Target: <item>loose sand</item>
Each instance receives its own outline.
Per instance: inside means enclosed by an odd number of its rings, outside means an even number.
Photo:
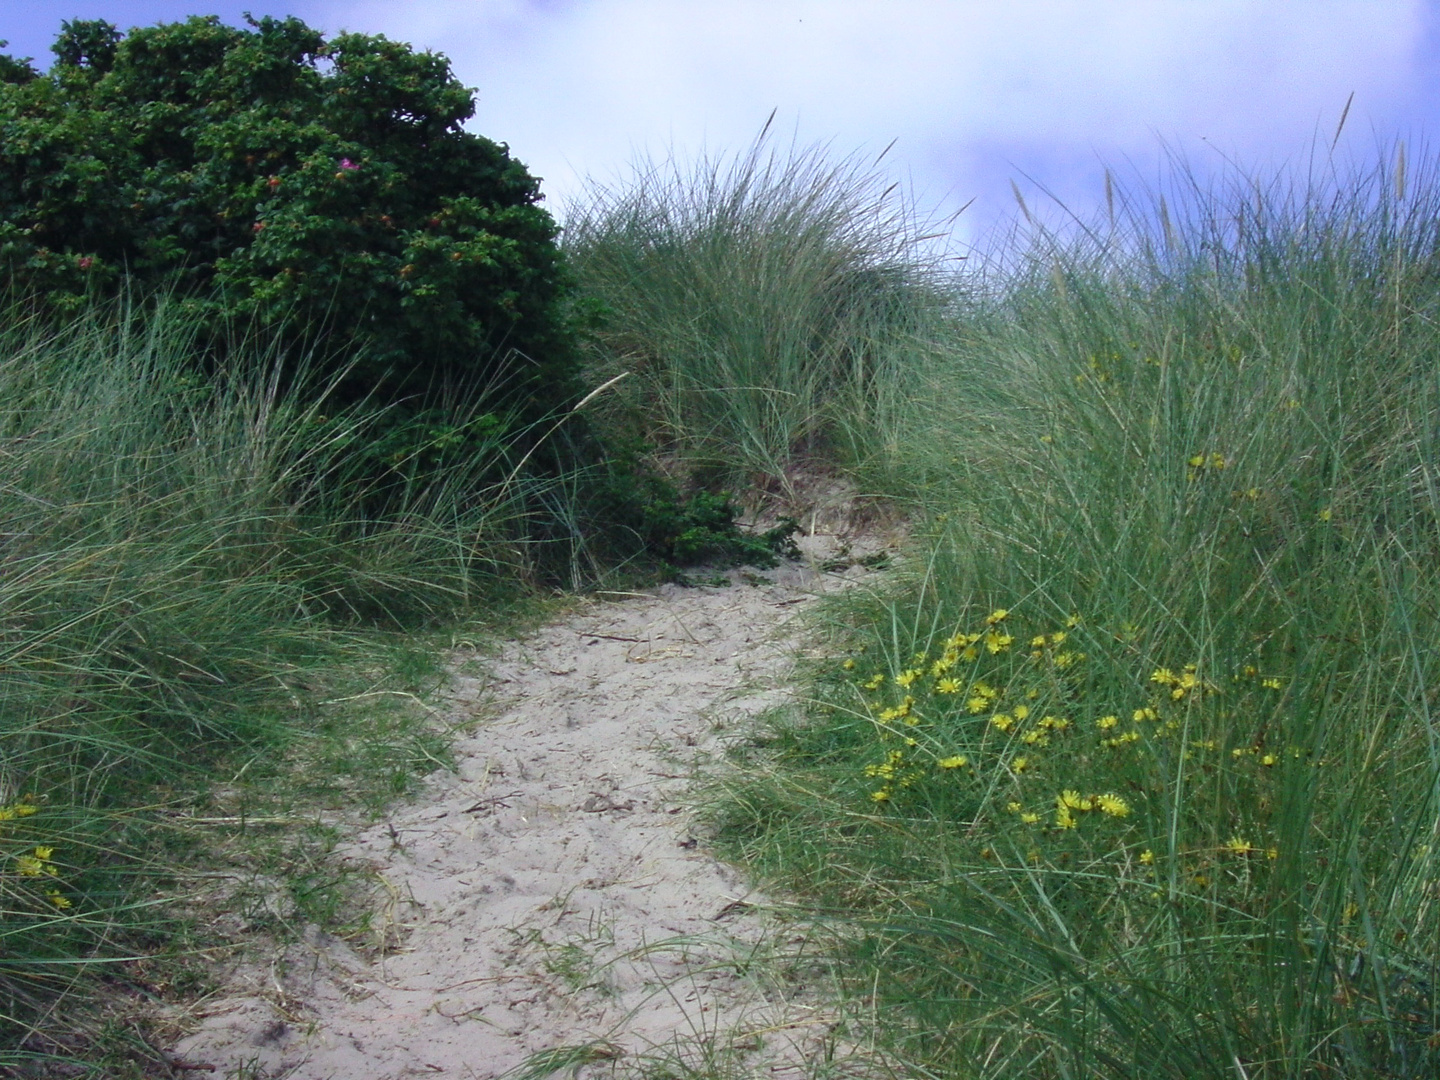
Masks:
[[[563,1047],[585,1077],[625,1070],[647,1056],[671,1054],[699,1064],[708,1057],[739,1072],[799,1076],[833,1051],[832,1019],[799,958],[804,938],[732,869],[711,857],[692,831],[686,798],[696,774],[712,773],[725,747],[757,713],[784,700],[780,682],[794,657],[786,626],[823,592],[868,575],[859,565],[841,574],[820,569],[840,543],[833,535],[803,540],[808,559],[763,573],[734,571],[728,588],[664,587],[633,595],[601,597],[482,664],[457,654],[444,710],[454,717],[488,715],[455,745],[459,769],[430,777],[420,797],[351,836],[340,855],[373,869],[383,886],[386,947],[360,951],[314,927],[270,963],[242,966],[226,993],[201,1004],[197,1028],[173,1051],[185,1065],[213,1065],[215,1075],[247,1080],[394,1080],[405,1077],[495,1078]]]

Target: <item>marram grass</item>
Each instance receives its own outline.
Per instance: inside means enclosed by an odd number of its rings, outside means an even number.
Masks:
[[[0,329],[0,1067],[70,1049],[92,977],[125,957],[155,951],[175,930],[171,825],[203,801],[209,784],[274,771],[297,734],[306,729],[318,747],[326,724],[306,712],[304,683],[324,683],[339,665],[378,662],[381,650],[363,628],[376,622],[413,627],[469,610],[493,592],[514,554],[516,499],[476,482],[497,474],[493,461],[469,462],[408,493],[383,519],[363,513],[365,491],[346,468],[343,447],[369,430],[363,411],[323,417],[322,402],[280,389],[277,357],[260,341],[236,348],[233,369],[202,378],[191,326],[164,305],[89,312],[63,328],[43,327],[11,312]],[[385,777],[423,741],[397,730],[357,756]]]
[[[589,340],[596,373],[632,372],[621,394],[604,403],[614,423],[626,403],[642,438],[702,471],[784,483],[796,458],[866,457],[880,421],[909,388],[948,300],[927,250],[931,229],[877,170],[854,158],[833,163],[820,148],[776,148],[766,130],[747,151],[730,158],[700,158],[694,162],[639,160],[627,182],[612,189],[594,185],[565,214],[564,250],[596,324]]]
[[[815,672],[811,707],[774,731],[756,769],[717,811],[730,850],[846,927],[838,946],[887,1040],[923,1073],[981,1077],[1430,1077],[1440,1066],[1440,723],[1433,712],[1440,661],[1440,527],[1435,476],[1440,428],[1439,190],[1424,170],[1403,188],[1384,168],[1339,185],[1202,190],[1181,175],[1160,213],[1122,216],[1072,242],[1042,235],[969,290],[947,362],[927,368],[928,391],[881,441],[896,447],[886,473],[930,515],[907,582],[885,595],[837,600],[830,609],[841,654]]]

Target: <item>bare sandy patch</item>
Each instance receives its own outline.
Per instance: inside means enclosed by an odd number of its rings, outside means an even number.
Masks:
[[[392,1080],[409,1077],[495,1078],[526,1064],[579,1065],[583,1076],[662,1052],[699,1060],[710,1054],[775,1075],[833,1053],[833,1020],[808,989],[798,960],[773,961],[803,939],[731,868],[713,859],[690,829],[686,790],[757,713],[783,701],[782,680],[794,657],[786,626],[822,593],[869,574],[856,560],[884,546],[819,532],[813,517],[802,544],[807,560],[762,573],[732,570],[728,588],[662,588],[592,601],[483,664],[457,654],[446,708],[455,719],[489,710],[456,747],[458,770],[429,778],[422,796],[354,834],[340,855],[371,868],[385,895],[378,948],[358,949],[314,927],[269,964],[243,965],[225,994],[200,1005],[198,1027],[174,1049],[181,1062],[245,1080]]]

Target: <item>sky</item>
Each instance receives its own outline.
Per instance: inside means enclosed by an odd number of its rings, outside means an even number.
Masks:
[[[1183,156],[1201,174],[1231,162],[1259,174],[1308,167],[1314,153],[1328,154],[1346,101],[1354,100],[1334,152],[1344,161],[1372,161],[1403,138],[1413,161],[1440,121],[1440,0],[724,0],[295,0],[291,4],[147,0],[0,0],[0,39],[45,67],[61,18],[104,18],[123,28],[209,13],[239,25],[243,12],[297,16],[324,30],[378,33],[447,55],[458,78],[478,92],[473,130],[504,143],[541,179],[549,206],[558,213],[592,181],[621,185],[636,157],[723,155],[745,150],[771,115],[778,143],[826,144],[832,154],[872,160],[890,145],[876,169],[911,192],[918,208],[943,216],[969,206],[955,221],[957,238],[974,239],[1018,211],[1012,181],[1034,211],[1062,206],[1083,219],[1102,206],[1106,166],[1125,183],[1154,183],[1167,154]]]

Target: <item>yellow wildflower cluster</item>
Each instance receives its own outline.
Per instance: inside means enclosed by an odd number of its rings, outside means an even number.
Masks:
[[[0,823],[6,822],[33,815],[38,812],[38,808],[30,799],[23,798],[9,805],[0,805]]]
[[[24,877],[58,876],[58,869],[52,861],[55,848],[48,846],[35,846],[33,850],[17,856],[14,860],[16,871]]]
[[[1032,723],[1030,702],[1039,699],[1047,679],[1053,684],[1056,675],[1043,676],[1008,706],[1001,702],[1010,696],[1016,677],[1016,660],[1023,674],[1026,661],[1012,650],[1018,635],[1008,629],[1012,612],[999,607],[985,616],[982,627],[974,631],[958,630],[940,641],[939,655],[917,651],[900,670],[861,672],[855,656],[842,661],[842,670],[850,672],[880,739],[902,741],[904,749],[887,748],[883,760],[863,766],[867,777],[882,783],[869,794],[876,804],[893,801],[899,790],[916,782],[927,768],[937,774],[953,774],[972,765],[973,754],[959,753],[947,745],[954,733],[942,738],[935,730],[934,717],[954,717],[955,709],[946,699],[956,698],[966,714],[974,716],[1003,739],[995,763],[1015,776],[1026,772],[1034,762],[1033,756],[1017,755],[1014,750],[1041,751],[1050,746],[1054,737],[1075,727],[1067,716],[1048,714]],[[1059,673],[1083,660],[1085,654],[1062,648],[1080,620],[1076,614],[1062,628],[1023,637],[1031,643],[1030,663],[1043,661],[1043,671]],[[979,678],[972,666],[987,657],[1004,666]]]
[[[1130,814],[1130,807],[1124,799],[1112,793],[1083,796],[1073,789],[1065,789],[1055,797],[1055,825],[1062,829],[1072,829],[1078,826],[1077,814],[1087,814],[1093,812],[1115,818],[1124,818]]]
[[[865,767],[865,774],[870,777],[878,777],[888,780],[894,778],[897,770],[904,764],[904,751],[892,750],[887,754],[885,761],[879,764],[870,765]]]
[[[1155,670],[1150,677],[1150,681],[1168,689],[1169,697],[1174,701],[1183,700],[1187,695],[1197,692],[1204,691],[1212,693],[1216,692],[1216,688],[1203,683],[1197,673],[1197,664],[1186,664],[1179,675],[1164,667]]]
[[[901,719],[907,724],[913,726],[918,723],[919,717],[912,712],[916,699],[911,695],[906,695],[898,705],[880,711],[877,718],[883,723],[888,723],[897,719]]]
[[[55,846],[43,844],[25,844],[19,852],[9,857],[8,869],[18,879],[39,885],[45,902],[61,910],[71,907],[71,901],[67,899],[53,881],[59,877],[60,871],[54,860]],[[32,797],[23,797],[11,803],[0,805],[0,825],[35,815],[39,809]],[[0,874],[7,868],[0,864]]]
[[[1197,480],[1206,470],[1219,471],[1226,469],[1229,463],[1223,454],[1211,451],[1194,454],[1187,459],[1188,470],[1187,475],[1190,480]]]
[[[923,784],[963,785],[984,804],[1004,808],[1003,818],[1026,830],[1032,863],[1043,865],[1053,844],[1057,863],[1072,857],[1077,843],[1094,855],[1114,856],[1119,873],[1153,867],[1157,856],[1145,843],[1152,821],[1144,809],[1169,782],[1169,762],[1204,753],[1206,771],[1244,767],[1251,783],[1265,784],[1266,770],[1279,766],[1285,752],[1264,746],[1263,727],[1242,733],[1256,744],[1236,746],[1231,731],[1249,714],[1261,721],[1266,710],[1259,695],[1271,691],[1271,707],[1286,683],[1252,663],[1234,677],[1240,692],[1219,689],[1199,662],[1148,666],[1134,675],[1140,701],[1090,700],[1097,679],[1087,672],[1077,638],[1093,636],[1074,615],[1062,626],[1028,627],[1007,608],[996,608],[978,626],[938,639],[938,651],[921,650],[881,672],[850,663],[846,681],[874,726],[880,753],[863,765],[869,802],[878,808],[899,800],[906,789]],[[1184,863],[1184,881],[1221,880],[1216,860],[1253,859],[1258,867],[1279,854],[1262,840],[1264,824],[1241,816],[1238,805],[1234,816],[1208,823],[1208,840],[1168,854]],[[1120,632],[1095,631],[1097,641],[1114,641],[1130,652],[1146,635],[1138,625],[1124,624]],[[1225,460],[1206,454],[1197,468],[1224,469]],[[983,827],[1001,827],[993,817]]]

